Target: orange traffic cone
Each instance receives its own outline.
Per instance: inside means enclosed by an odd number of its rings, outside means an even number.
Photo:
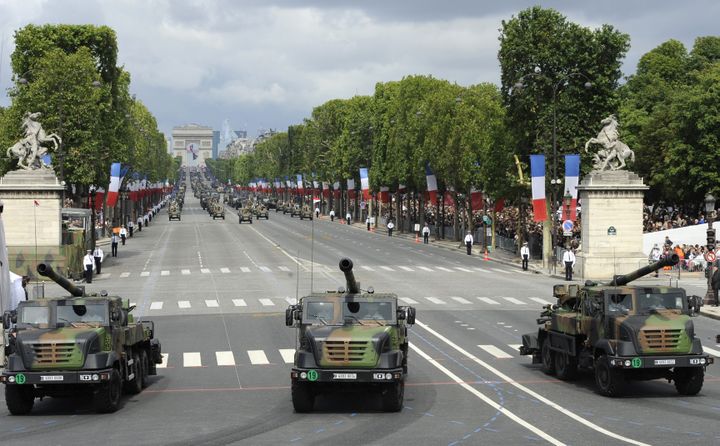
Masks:
[[[417,233],[416,232],[415,243],[419,243],[419,237]]]
[[[485,261],[489,261],[490,260],[488,254],[488,252],[487,247],[484,252],[484,259]]]

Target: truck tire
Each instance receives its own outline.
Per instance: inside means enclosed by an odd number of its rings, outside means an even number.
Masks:
[[[622,370],[614,370],[610,365],[606,355],[601,355],[595,362],[595,379],[598,392],[602,395],[610,397],[616,397],[622,395],[625,382],[625,379]]]
[[[140,359],[142,367],[142,388],[146,388],[149,384],[148,380],[150,368],[149,358],[147,352],[143,349],[140,354]]]
[[[119,404],[122,391],[122,384],[120,375],[117,369],[113,369],[108,382],[99,387],[94,396],[94,401],[93,401],[95,409],[98,413],[111,413],[117,411]]]
[[[677,368],[673,371],[676,390],[679,394],[691,396],[699,393],[702,388],[704,380],[704,370],[700,367],[695,368]]]
[[[34,404],[34,387],[31,385],[7,385],[5,388],[5,398],[8,411],[13,415],[23,415],[27,414],[31,411]]]
[[[386,412],[398,412],[403,408],[404,394],[404,381],[399,381],[399,382],[390,384],[384,389],[381,395],[382,401],[382,409]]]
[[[131,379],[127,380],[124,384],[124,389],[126,393],[134,395],[140,393],[143,387],[142,382],[142,367],[139,356],[136,352],[132,355],[133,363],[131,367],[131,373],[135,376]]]
[[[555,352],[555,368],[557,377],[562,380],[568,381],[576,379],[578,370],[577,358],[565,352]]]
[[[554,358],[555,354],[550,348],[549,340],[546,336],[542,343],[541,349],[542,369],[543,372],[548,375],[555,375],[555,362]]]
[[[292,401],[295,412],[300,413],[304,413],[311,412],[314,407],[315,396],[308,383],[293,382],[291,386]]]

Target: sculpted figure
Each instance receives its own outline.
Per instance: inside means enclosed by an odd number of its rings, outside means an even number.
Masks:
[[[585,145],[585,151],[588,152],[588,148],[592,143],[603,146],[594,154],[593,161],[593,168],[597,170],[618,170],[627,166],[625,160],[629,159],[634,162],[635,158],[634,152],[624,143],[619,140],[618,123],[615,116],[611,115],[601,121],[603,127],[595,138],[590,138]]]
[[[11,157],[18,158],[18,166],[25,170],[32,170],[49,168],[49,166],[43,163],[41,158],[47,153],[47,143],[52,144],[54,150],[57,150],[62,139],[57,135],[53,133],[47,134],[38,120],[42,114],[38,112],[27,112],[23,117],[22,126],[24,138],[6,150],[6,156]]]

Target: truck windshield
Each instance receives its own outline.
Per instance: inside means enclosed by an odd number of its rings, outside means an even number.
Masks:
[[[334,318],[334,303],[324,301],[320,302],[307,302],[303,316],[306,322],[311,323],[316,323],[324,325],[330,325]]]
[[[45,306],[21,306],[18,310],[18,324],[23,324],[35,326],[41,328],[47,328],[49,324],[49,307]]]
[[[343,318],[352,320],[358,323],[363,320],[372,320],[377,321],[382,324],[390,323],[394,323],[394,314],[392,302],[372,301],[353,301],[344,303],[343,308]]]
[[[106,306],[102,304],[86,304],[82,305],[57,305],[57,322],[58,326],[79,326],[89,324],[97,326],[106,325]]]
[[[640,293],[637,298],[638,304],[638,308],[640,312],[650,312],[656,310],[663,310],[667,309],[678,310],[682,310],[684,301],[682,294],[678,293]]]

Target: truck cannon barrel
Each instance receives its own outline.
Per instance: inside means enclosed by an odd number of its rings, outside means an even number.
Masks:
[[[659,261],[634,271],[624,275],[615,275],[612,281],[607,284],[611,286],[622,286],[645,275],[646,275],[667,266],[675,266],[679,261],[679,256],[674,253],[659,260]]]
[[[352,294],[356,294],[360,292],[359,285],[356,281],[354,275],[352,271],[353,266],[353,262],[348,258],[342,258],[339,263],[340,270],[344,272],[346,280],[347,292]]]
[[[47,277],[55,282],[66,290],[71,294],[76,297],[81,297],[85,294],[83,289],[73,284],[67,279],[57,274],[50,265],[44,263],[40,263],[37,267],[37,272],[41,275]]]

